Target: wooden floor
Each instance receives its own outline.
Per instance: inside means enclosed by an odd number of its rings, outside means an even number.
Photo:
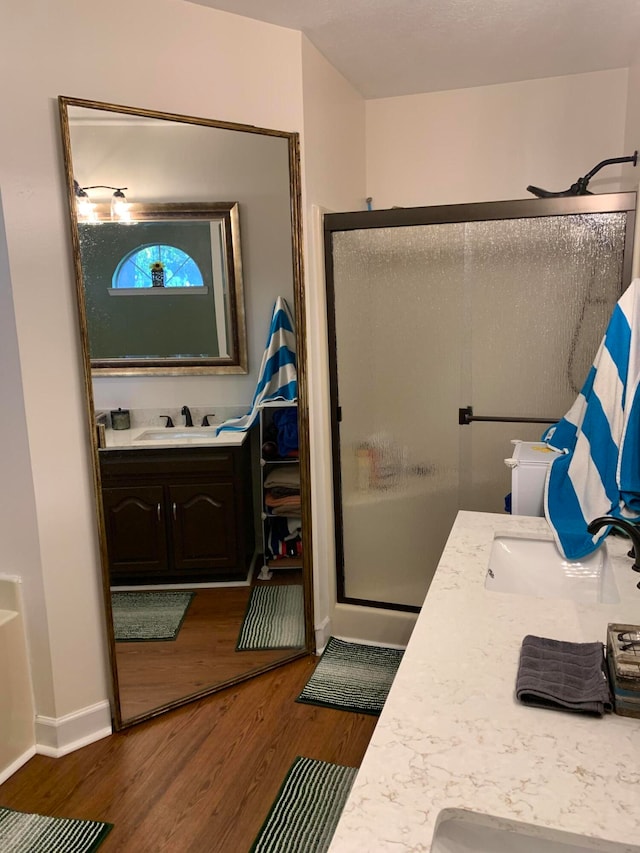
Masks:
[[[251,586],[212,589],[194,588],[195,596],[189,608],[176,640],[168,642],[117,642],[115,646],[122,719],[127,721],[183,698],[202,693],[209,688],[240,677],[296,655],[297,649],[281,649],[262,651],[236,651],[236,645],[239,637],[251,591]],[[302,583],[301,572],[284,572],[275,574],[269,585]]]
[[[47,815],[102,820],[115,824],[99,853],[247,853],[293,760],[297,755],[358,767],[377,721],[376,717],[300,704],[295,701],[319,660],[308,656],[229,689],[126,730],[59,759],[36,756],[0,787],[0,806]]]

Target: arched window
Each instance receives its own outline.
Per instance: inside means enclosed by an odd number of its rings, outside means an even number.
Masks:
[[[150,244],[137,247],[122,258],[115,271],[112,285],[114,289],[149,288],[154,286],[172,288],[200,287],[204,286],[203,277],[197,264],[187,253],[176,247],[164,244]]]

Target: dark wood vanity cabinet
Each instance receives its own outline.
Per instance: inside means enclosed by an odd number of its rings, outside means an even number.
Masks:
[[[103,510],[111,581],[115,584],[148,584],[240,580],[245,578],[253,555],[255,539],[248,441],[242,447],[151,450],[100,450]]]

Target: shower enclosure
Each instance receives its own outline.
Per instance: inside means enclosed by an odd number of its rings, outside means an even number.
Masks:
[[[579,197],[333,214],[324,217],[331,387],[338,601],[416,611],[423,601],[458,509],[504,512],[511,474],[502,461],[512,453],[511,439],[538,440],[545,426],[564,416],[582,386],[615,303],[630,280],[636,193],[622,193]]]

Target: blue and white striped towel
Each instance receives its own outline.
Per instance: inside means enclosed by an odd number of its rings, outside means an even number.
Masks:
[[[297,397],[296,343],[293,317],[286,301],[283,297],[278,297],[274,306],[267,342],[258,377],[258,381],[250,410],[246,415],[226,421],[217,428],[216,434],[225,431],[247,431],[255,421],[260,404],[268,400],[282,400],[295,401]]]
[[[567,559],[578,560],[595,550],[611,528],[604,528],[592,537],[586,529],[589,522],[598,517],[607,515],[637,521],[640,517],[640,279],[635,279],[623,294],[616,306],[586,381],[578,397],[564,418],[545,432],[542,438],[551,447],[564,453],[554,459],[547,475],[545,490],[545,513],[558,545]]]

